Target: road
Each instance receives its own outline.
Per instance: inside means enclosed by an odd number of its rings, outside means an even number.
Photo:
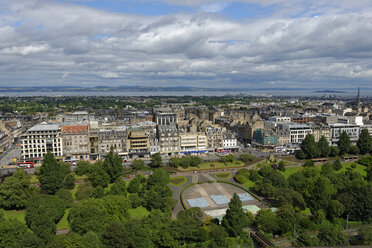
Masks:
[[[15,145],[13,143],[10,148],[1,156],[0,160],[0,164],[3,165],[7,165],[12,162],[13,162],[13,158],[17,158],[17,162],[18,161],[21,155],[21,149]]]

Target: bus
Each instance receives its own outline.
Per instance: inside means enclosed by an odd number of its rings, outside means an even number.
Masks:
[[[34,162],[17,162],[17,167],[20,168],[34,168]]]

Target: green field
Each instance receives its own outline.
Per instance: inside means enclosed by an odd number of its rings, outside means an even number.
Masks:
[[[170,177],[170,181],[169,183],[174,186],[181,186],[187,182],[187,178],[184,176],[178,176],[176,177]]]
[[[143,206],[139,206],[141,207],[138,207],[134,209],[129,209],[128,211],[130,216],[134,218],[141,218],[145,217],[149,215],[149,213],[146,208],[143,207]]]
[[[5,219],[9,219],[11,218],[19,220],[20,222],[25,223],[25,211],[23,210],[15,211],[17,210],[11,210],[5,211],[4,209],[4,215]]]
[[[57,229],[68,229],[69,227],[69,223],[67,219],[69,214],[70,209],[66,209],[65,213],[61,220],[57,223]]]

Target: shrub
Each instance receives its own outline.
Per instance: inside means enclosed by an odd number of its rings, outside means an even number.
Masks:
[[[248,180],[245,176],[237,174],[234,176],[234,180],[239,183],[242,184],[243,184]]]
[[[57,191],[56,194],[57,197],[62,200],[67,208],[71,208],[74,202],[74,200],[70,191],[66,189],[61,189]]]
[[[353,155],[356,155],[360,153],[360,151],[358,147],[356,146],[351,146],[350,149],[349,153]]]
[[[342,168],[342,165],[340,160],[338,159],[336,159],[333,164],[333,166],[334,170],[338,171],[339,170]]]
[[[258,181],[260,178],[258,171],[254,170],[250,170],[249,180],[250,180],[254,182]]]
[[[77,189],[76,195],[76,199],[79,200],[85,200],[89,198],[92,192],[93,188],[92,184],[90,182],[86,182],[84,183],[79,185]]]
[[[314,165],[314,161],[312,160],[306,160],[305,164],[303,165],[306,167],[313,167]]]
[[[79,161],[77,164],[77,169],[76,167],[75,173],[80,176],[87,174],[89,174],[94,169],[94,165],[89,163],[88,161]]]
[[[71,173],[70,173],[66,175],[63,180],[62,184],[62,188],[67,189],[74,189],[75,185],[75,178],[73,174]]]
[[[142,202],[141,199],[137,193],[132,193],[134,194],[130,194],[129,197],[129,198],[131,202],[132,208],[136,208],[140,206],[141,206]]]
[[[240,160],[246,163],[248,162],[252,162],[255,158],[255,156],[248,154],[242,154],[239,156],[239,160]]]

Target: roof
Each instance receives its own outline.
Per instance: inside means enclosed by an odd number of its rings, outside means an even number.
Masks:
[[[36,131],[54,131],[59,130],[60,124],[54,124],[40,123],[42,124],[38,124],[34,126],[28,130],[29,132]]]
[[[88,125],[74,125],[72,126],[63,126],[62,129],[62,134],[87,134],[88,132]]]

